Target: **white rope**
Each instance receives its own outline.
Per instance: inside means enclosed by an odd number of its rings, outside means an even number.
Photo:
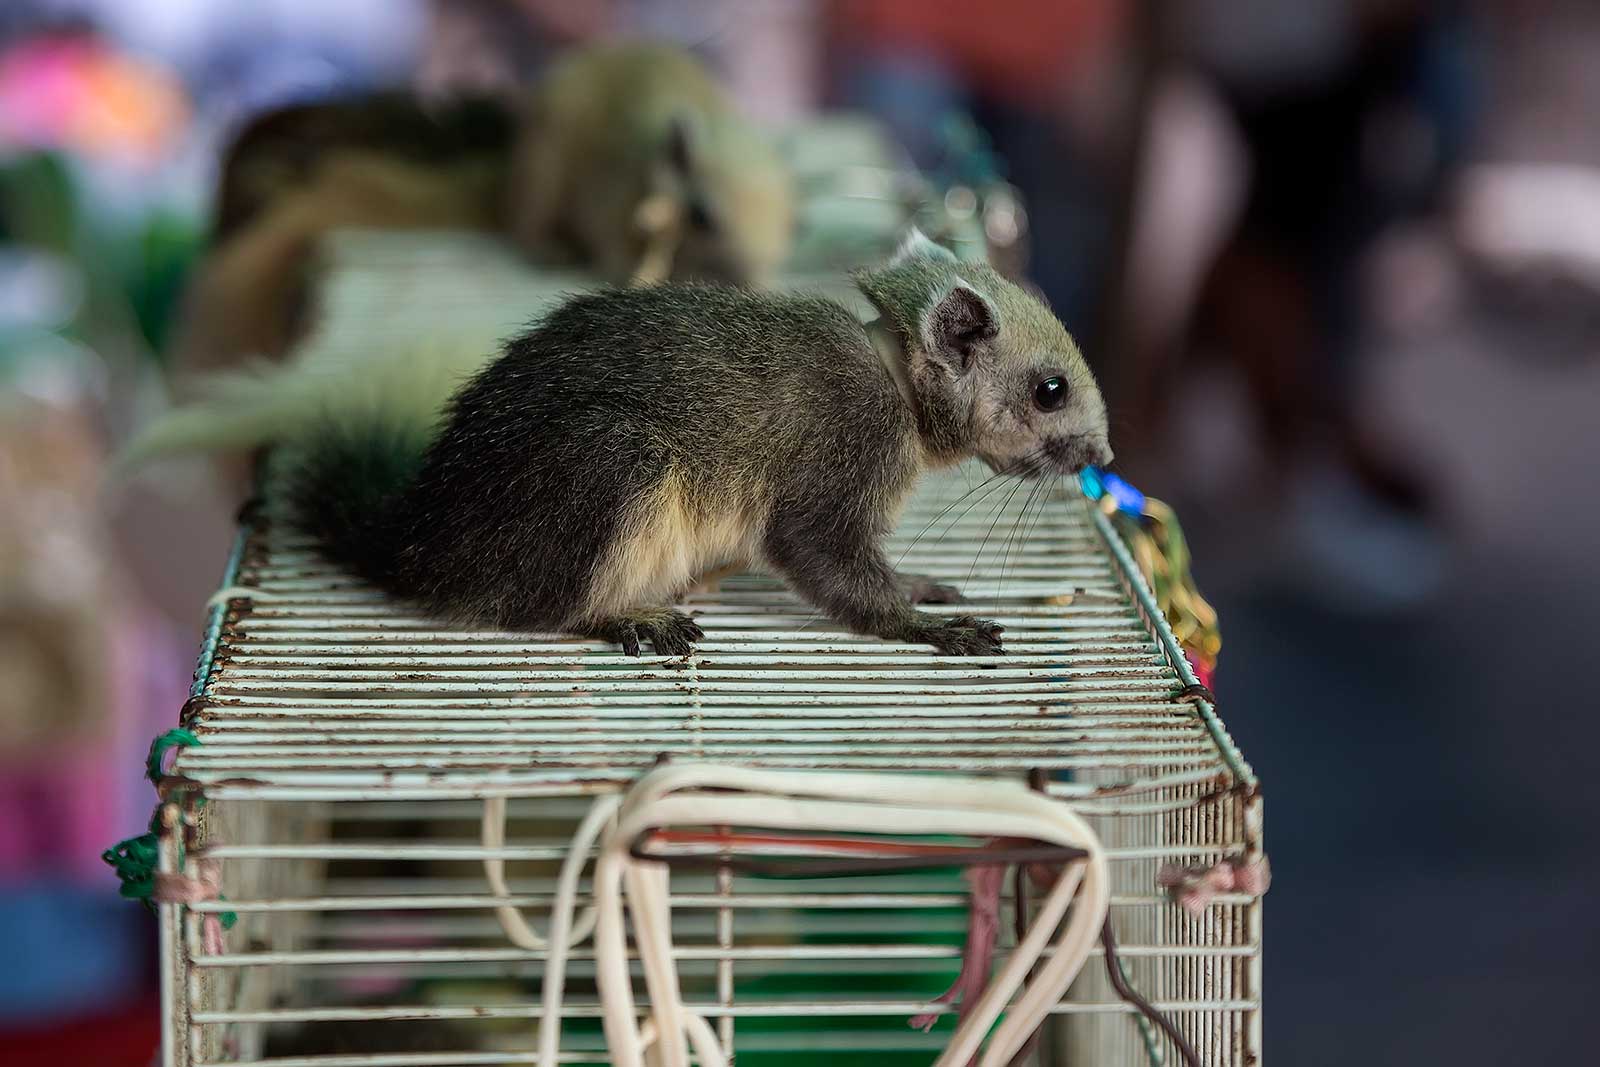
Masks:
[[[539,1033],[539,1064],[553,1066],[557,1063],[567,955],[571,948],[585,940],[594,930],[597,912],[594,905],[587,907],[574,923],[573,916],[576,905],[577,884],[588,853],[603,827],[612,820],[621,804],[622,796],[611,794],[596,798],[575,832],[559,874],[551,913],[550,942],[543,982],[543,1008]]]
[[[267,591],[252,586],[228,585],[219,589],[206,600],[204,610],[208,612],[219,606],[225,606],[234,599],[246,599],[267,602],[281,601],[289,599],[286,595]]]
[[[597,797],[575,830],[561,867],[552,904],[548,941],[531,928],[518,908],[510,905],[496,906],[495,913],[507,937],[518,947],[547,950],[542,999],[543,1007],[538,1035],[540,1064],[556,1065],[559,1046],[567,954],[592,934],[596,920],[596,908],[591,905],[574,919],[578,882],[588,854],[606,823],[614,817],[623,797],[612,794]],[[485,799],[481,838],[484,849],[503,849],[506,840],[507,798],[491,797]],[[508,900],[511,895],[501,858],[484,858],[486,878],[495,897]]]
[[[1108,867],[1102,849],[1089,826],[1063,804],[1010,782],[865,774],[818,774],[683,764],[656,769],[640,779],[623,800],[617,823],[605,835],[595,869],[595,952],[603,1021],[612,1067],[644,1067],[644,1050],[653,1044],[659,1067],[687,1067],[688,1038],[702,1067],[727,1067],[720,1046],[702,1050],[700,1032],[710,1036],[710,1024],[681,1001],[671,955],[669,896],[666,865],[639,863],[627,852],[632,843],[649,830],[677,825],[734,825],[776,829],[1019,837],[1083,848],[1088,858],[1067,868],[1045,898],[1027,934],[936,1062],[935,1067],[965,1066],[1042,954],[1052,932],[1077,900],[1052,956],[1010,1009],[977,1062],[983,1067],[1007,1064],[1066,991],[1086,960],[1109,905]],[[652,1040],[639,1028],[628,967],[623,919],[624,887],[651,1006]],[[690,792],[707,789],[744,790],[744,794]]]
[[[689,1026],[689,1039],[701,1064],[710,1064],[723,1062],[721,1050],[715,1034],[710,1025],[703,1017],[692,1013],[684,1019]],[[658,1033],[655,1021],[647,1017],[640,1026],[639,1031],[642,1048],[646,1050],[655,1043]],[[541,1064],[552,1061],[541,1060]]]
[[[603,824],[615,811],[620,797],[609,795],[598,798],[575,830],[561,873],[564,882],[571,867],[574,890],[582,859],[593,845]],[[496,907],[495,914],[509,940],[519,947],[541,951],[551,944],[529,925],[517,907],[507,904]],[[507,799],[502,796],[485,798],[480,841],[486,850],[503,850],[506,841]],[[484,862],[485,873],[493,896],[507,900],[512,896],[505,874],[504,859],[486,856]],[[588,937],[594,925],[594,910],[591,906],[578,916],[564,948],[570,948]],[[560,908],[560,886],[553,909]],[[552,925],[557,917],[552,911]]]
[[[649,829],[677,825],[742,825],[780,829],[1024,837],[1079,847],[1089,854],[1085,863],[1069,865],[1042,903],[1030,929],[934,1066],[955,1067],[969,1062],[983,1038],[1042,955],[1051,934],[1077,896],[1078,904],[1052,955],[1007,1013],[978,1062],[981,1067],[1006,1064],[1066,991],[1087,957],[1109,902],[1105,859],[1090,828],[1064,805],[1012,783],[912,776],[759,771],[702,765],[676,765],[648,773],[624,796],[598,797],[576,829],[558,878],[548,941],[532,929],[514,905],[495,908],[507,937],[523,948],[547,949],[538,1063],[553,1066],[558,1055],[567,953],[593,932],[606,1038],[615,1067],[643,1067],[647,1050],[658,1067],[687,1067],[690,1045],[701,1067],[728,1067],[709,1022],[682,1002],[672,957],[669,877],[665,865],[634,862],[627,848]],[[632,997],[623,916],[624,904],[631,919],[652,1013],[640,1025]],[[577,884],[589,849],[613,816],[619,820],[605,836],[595,873],[595,902],[575,919]],[[505,847],[507,800],[498,796],[485,801],[482,840],[487,850]],[[503,860],[485,858],[485,872],[495,897],[510,899]],[[705,788],[744,790],[744,795],[690,792]]]
[[[623,873],[637,952],[643,966],[646,987],[658,1032],[658,1067],[688,1067],[687,1018],[695,1015],[682,1001],[675,967],[672,959],[668,873],[664,865],[627,862]],[[720,1048],[713,1063],[724,1063]],[[647,1044],[640,1038],[640,1052]]]

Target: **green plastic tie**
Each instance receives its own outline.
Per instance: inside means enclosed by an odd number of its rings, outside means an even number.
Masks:
[[[113,868],[120,882],[119,893],[125,899],[139,900],[153,910],[154,877],[158,861],[159,838],[154,831],[155,821],[153,817],[151,831],[119,842],[103,853],[101,859]]]
[[[146,833],[120,841],[102,854],[102,860],[113,868],[120,882],[119,893],[123,898],[140,901],[149,909],[154,910],[155,877],[159,863],[160,807],[153,814]],[[167,753],[177,747],[195,747],[202,743],[192,731],[176,727],[156,737],[151,744],[146,765],[146,776],[157,787],[166,776],[163,767]],[[220,914],[221,925],[230,930],[237,921],[237,913],[225,912]]]
[[[174,728],[156,737],[152,742],[147,759],[146,774],[149,781],[158,786],[166,775],[162,768],[167,752],[177,747],[195,747],[201,743],[199,738],[191,731],[181,728]]]

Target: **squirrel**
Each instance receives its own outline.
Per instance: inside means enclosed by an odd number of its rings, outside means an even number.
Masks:
[[[593,266],[609,281],[687,279],[755,284],[765,281],[787,256],[793,227],[793,191],[788,170],[771,144],[740,114],[718,81],[691,54],[666,44],[632,43],[581,50],[556,63],[528,98],[520,118],[508,182],[511,235],[518,244],[537,258],[560,248]]]
[[[486,174],[496,179],[488,199],[496,222],[532,255],[574,255],[618,284],[633,278],[659,216],[680,230],[669,276],[744,283],[763,280],[787,254],[793,213],[788,171],[768,140],[741,116],[713,76],[691,54],[670,45],[635,43],[587,48],[566,56],[521,100],[465,95],[430,104],[410,94],[389,92],[283,107],[253,119],[230,144],[222,169],[211,237],[219,245],[259,218],[279,199],[315,187],[322,170],[345,156],[362,156],[439,173],[461,172],[462,195],[484,198]],[[397,205],[396,225],[410,222]]]
[[[244,357],[280,358],[305,330],[308,275],[316,243],[336,228],[465,229],[508,237],[535,260],[577,261],[614,283],[672,278],[749,283],[763,282],[788,253],[793,211],[788,171],[770,144],[740,118],[713,77],[691,55],[669,46],[637,44],[583,49],[560,61],[521,102],[480,95],[430,105],[405,93],[384,93],[285,107],[256,118],[234,140],[223,163],[209,247],[187,296],[172,364],[181,375],[218,368]]]
[[[1105,404],[1076,344],[1044,305],[986,265],[967,263],[914,230],[891,261],[852,277],[879,317],[865,326],[845,305],[819,297],[677,283],[599,291],[572,298],[493,357],[372,361],[353,368],[293,366],[235,386],[213,406],[178,411],[135,442],[128,461],[182,448],[273,444],[267,475],[291,522],[315,538],[328,558],[440,616],[509,630],[561,630],[617,643],[636,656],[645,640],[661,655],[686,655],[703,632],[690,616],[671,605],[702,573],[731,564],[762,563],[813,605],[855,632],[932,645],[945,654],[996,654],[1002,628],[986,620],[919,612],[914,601],[953,602],[958,591],[894,569],[880,547],[922,472],[977,456],[997,473],[1034,477],[1063,475],[1110,461]]]

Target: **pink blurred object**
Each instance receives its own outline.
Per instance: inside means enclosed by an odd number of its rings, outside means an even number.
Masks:
[[[0,861],[10,880],[66,874],[112,883],[98,856],[111,842],[143,831],[156,800],[138,759],[153,735],[172,726],[187,694],[189,647],[135,598],[115,568],[99,490],[106,473],[91,365],[74,366],[62,351],[52,350],[36,358],[23,354],[11,364],[0,387]]]
[[[91,154],[150,160],[162,154],[187,123],[188,105],[177,80],[165,71],[113,51],[90,35],[54,35],[24,41],[0,56],[0,142],[32,148],[59,148]]]
[[[1200,916],[1218,893],[1236,892],[1252,896],[1262,896],[1270,886],[1270,868],[1264,855],[1250,858],[1234,857],[1210,866],[1183,866],[1171,864],[1162,867],[1157,876],[1157,883],[1170,891],[1177,902],[1192,915]]]
[[[196,862],[197,874],[193,879],[181,874],[156,873],[153,899],[159,902],[191,904],[220,899],[221,885],[221,870],[219,860],[203,859]],[[203,941],[206,954],[220,955],[226,952],[224,928],[221,917],[214,913],[206,913],[202,918]]]
[[[113,882],[98,856],[111,842],[142,832],[156,799],[139,758],[153,736],[172,725],[187,694],[185,666],[188,650],[161,620],[127,612],[110,625],[106,645],[83,653],[103,655],[109,662],[110,692],[103,729],[69,736],[60,742],[9,748],[0,754],[0,861],[9,879],[21,880],[35,875],[66,873],[78,878]]]

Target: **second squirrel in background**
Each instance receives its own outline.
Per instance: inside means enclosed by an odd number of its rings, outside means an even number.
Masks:
[[[258,117],[234,141],[223,164],[211,247],[189,289],[172,364],[179,378],[253,357],[279,358],[307,328],[308,278],[316,243],[338,228],[473,230],[508,236],[534,260],[587,268],[614,282],[684,279],[749,283],[764,281],[788,254],[794,211],[788,170],[770,143],[739,115],[711,74],[690,54],[665,45],[631,44],[584,49],[558,62],[520,104],[486,97],[465,98],[431,107],[406,94],[387,94],[293,106]]]
[[[530,97],[521,119],[508,182],[511,232],[516,241],[537,258],[562,249],[613,282],[691,279],[754,284],[767,279],[788,254],[795,215],[789,171],[771,144],[740,114],[722,86],[689,54],[665,45],[633,44],[578,52],[557,63]]]

